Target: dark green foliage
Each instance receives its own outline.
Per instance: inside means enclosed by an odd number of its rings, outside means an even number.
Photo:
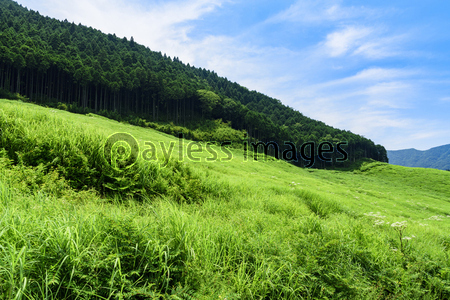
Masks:
[[[25,97],[16,93],[15,94],[9,91],[2,88],[0,88],[0,99],[6,99],[17,100],[26,101],[29,100]]]
[[[0,88],[10,93],[4,97],[10,98],[17,93],[28,96],[30,101],[79,113],[95,112],[119,120],[134,119],[139,126],[149,123],[172,122],[177,126],[188,127],[194,131],[190,124],[197,124],[213,119],[222,119],[238,131],[245,130],[251,138],[265,142],[275,141],[282,147],[287,140],[300,147],[303,143],[313,141],[317,143],[325,141],[333,142],[348,141],[346,149],[350,162],[366,157],[381,161],[387,161],[385,148],[361,136],[345,131],[336,129],[306,117],[275,99],[248,89],[219,76],[215,72],[183,64],[178,58],[170,58],[125,38],[121,39],[111,34],[106,35],[92,28],[42,16],[37,12],[25,9],[11,0],[0,0]],[[334,167],[335,163],[326,163],[317,159],[315,167]],[[192,137],[206,141],[209,137]],[[299,165],[304,166],[304,162],[300,160]]]
[[[125,120],[130,124],[142,127],[147,127],[176,137],[180,137],[180,135],[185,139],[196,141],[212,142],[220,145],[222,142],[229,142],[233,148],[239,148],[243,146],[246,134],[244,130],[237,130],[232,128],[230,122],[224,123],[221,119],[213,120],[205,120],[201,122],[192,122],[184,126],[175,125],[172,122],[168,123],[164,123],[148,122],[138,117],[125,119],[119,117],[119,120]],[[107,117],[111,118],[107,113]]]
[[[214,93],[215,92],[204,90],[198,90],[197,92],[199,100],[201,104],[202,113],[206,115],[206,116],[210,116],[214,108],[218,105],[220,100],[221,100],[219,96]]]

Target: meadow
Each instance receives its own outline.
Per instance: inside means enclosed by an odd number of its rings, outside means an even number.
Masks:
[[[228,155],[215,144],[218,159],[210,161],[211,152],[194,152],[195,162],[186,155],[189,142],[154,130],[117,122],[93,114],[79,115],[16,101],[0,100],[0,298],[9,299],[450,299],[450,172],[429,169],[400,167],[370,160],[355,162],[352,167],[340,170],[301,169],[283,161],[246,158],[243,149],[227,148],[233,159],[219,160]],[[156,161],[139,158],[132,167],[120,170],[108,167],[102,153],[107,138],[117,132],[130,134],[137,140],[141,154],[149,144],[174,146],[170,160],[162,148],[157,146]]]

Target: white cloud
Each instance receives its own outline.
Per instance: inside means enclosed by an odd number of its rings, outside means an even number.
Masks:
[[[328,34],[325,43],[325,47],[329,49],[329,55],[333,57],[340,56],[345,54],[349,51],[361,45],[361,39],[365,38],[370,34],[372,30],[368,28],[347,27],[343,30],[338,31]]]
[[[397,108],[406,108],[411,107],[411,103],[410,99],[414,93],[414,86],[408,82],[396,81],[392,81],[390,82],[383,82],[375,84],[366,88],[362,93],[368,96],[367,104],[372,107],[387,107],[396,109]]]
[[[331,92],[336,89],[340,90],[344,87],[349,90],[351,90],[358,95],[362,93],[367,94],[367,87],[390,82],[414,78],[422,73],[420,70],[410,69],[371,67],[362,70],[353,75],[316,84],[310,86],[314,89]]]
[[[333,22],[364,16],[369,16],[374,15],[375,11],[362,7],[345,7],[339,3],[343,1],[331,0],[298,0],[287,9],[273,16],[266,21],[272,23],[289,22],[300,23],[320,24],[324,22]]]
[[[399,35],[390,35],[386,33],[384,29],[361,26],[347,26],[346,28],[340,29],[328,34],[325,41],[322,43],[325,48],[328,55],[332,57],[338,57],[346,55],[355,56],[362,56],[371,59],[380,59],[395,56],[406,55],[406,53],[399,50],[401,44],[407,40],[408,36],[407,34]]]
[[[389,80],[393,79],[409,77],[418,73],[418,70],[405,69],[385,68],[377,67],[372,68],[368,68],[358,72],[355,76],[352,76],[347,79],[350,81],[374,81]]]
[[[413,55],[413,53],[408,53],[400,50],[400,45],[404,44],[408,39],[409,34],[404,34],[400,35],[386,36],[373,37],[360,45],[353,53],[355,55],[362,55],[368,58],[373,59],[379,59],[388,57],[399,56]]]

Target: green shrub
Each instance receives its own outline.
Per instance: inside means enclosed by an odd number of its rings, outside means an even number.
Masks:
[[[64,103],[58,102],[57,107],[57,109],[67,111],[68,109],[67,105]]]
[[[18,93],[13,93],[3,88],[0,88],[0,99],[1,99],[19,100],[25,102],[29,100],[26,96],[21,95]]]

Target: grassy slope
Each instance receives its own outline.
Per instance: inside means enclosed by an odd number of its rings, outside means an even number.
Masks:
[[[128,297],[163,295],[170,297],[215,299],[314,298],[379,298],[394,297],[407,299],[420,297],[445,298],[450,296],[450,262],[448,257],[450,242],[450,172],[427,169],[399,167],[377,162],[365,162],[353,171],[308,170],[300,169],[281,161],[254,162],[245,161],[242,150],[233,150],[233,160],[226,162],[206,162],[207,152],[194,154],[202,162],[185,161],[204,183],[216,188],[218,197],[208,196],[202,203],[177,205],[168,195],[139,203],[131,201],[121,205],[100,197],[95,191],[75,192],[65,186],[63,178],[56,181],[42,175],[43,180],[23,187],[17,173],[27,171],[35,177],[39,170],[19,169],[4,163],[1,180],[0,232],[0,290],[9,297],[20,296],[56,298],[79,293],[83,299],[91,294],[105,297],[122,295]],[[167,145],[176,138],[151,130],[123,124],[95,116],[84,116],[1,99],[0,108],[6,114],[19,109],[27,115],[44,114],[63,119],[66,126],[81,126],[89,132],[106,137],[116,132],[127,132],[136,137],[143,149],[145,141],[163,142]],[[403,231],[403,246],[401,250],[398,230],[390,224],[406,220],[407,227]],[[172,156],[179,158],[177,143]]]

